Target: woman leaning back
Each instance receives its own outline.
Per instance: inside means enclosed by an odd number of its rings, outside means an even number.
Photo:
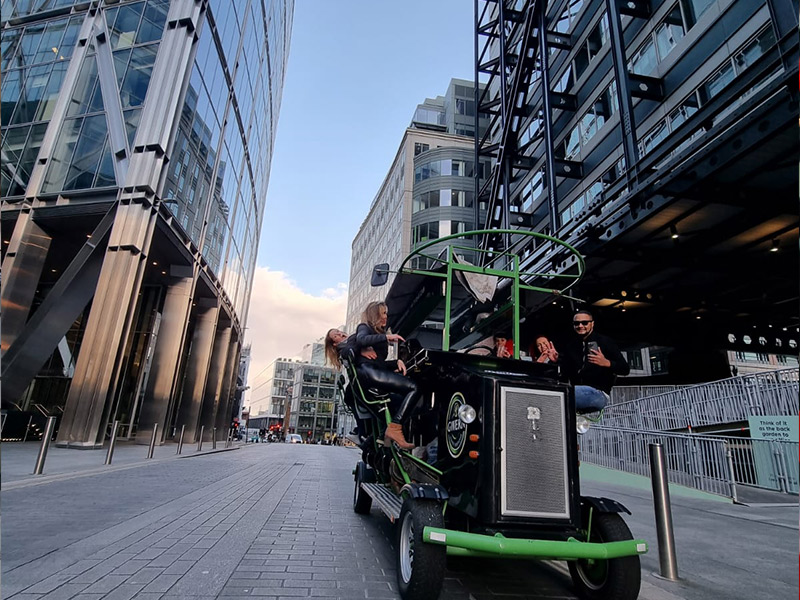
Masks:
[[[328,360],[337,367],[341,366],[339,353],[345,348],[353,348],[355,355],[355,363],[357,375],[365,387],[376,387],[388,393],[401,395],[402,399],[397,409],[393,408],[392,420],[387,427],[384,437],[387,442],[396,442],[401,449],[410,449],[414,446],[404,439],[403,426],[420,397],[416,384],[405,376],[406,368],[402,360],[388,361],[388,344],[406,340],[399,335],[386,332],[388,313],[387,305],[383,302],[370,302],[362,314],[362,322],[358,325],[356,333],[348,338],[344,332],[336,329],[329,330],[325,338],[325,350]]]

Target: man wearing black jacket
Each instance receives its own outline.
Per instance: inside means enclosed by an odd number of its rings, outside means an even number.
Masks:
[[[610,392],[617,376],[629,375],[630,368],[614,341],[609,338],[594,331],[594,318],[588,310],[579,310],[573,317],[573,327],[576,335],[560,354],[556,353],[557,361],[562,367],[563,371],[575,388],[576,410],[583,412],[602,410],[610,399]]]

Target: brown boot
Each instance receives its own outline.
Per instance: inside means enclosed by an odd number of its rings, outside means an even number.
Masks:
[[[406,441],[403,434],[402,427],[399,423],[390,423],[387,427],[384,436],[385,441],[397,443],[400,448],[404,450],[409,450],[414,448],[414,445]]]

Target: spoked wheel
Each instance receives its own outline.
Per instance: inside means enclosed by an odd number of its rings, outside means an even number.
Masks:
[[[641,569],[639,555],[603,560],[583,559],[568,562],[569,570],[574,584],[581,598],[585,600],[634,600],[638,597],[641,581]],[[594,513],[592,520],[592,529],[589,542],[607,542],[631,540],[633,536],[624,521],[617,513]]]
[[[423,542],[423,530],[426,526],[442,528],[444,524],[441,505],[435,501],[407,498],[403,504],[399,521],[397,544],[397,567],[399,591],[403,600],[434,600],[438,598],[443,582],[446,565],[446,546]]]
[[[368,483],[375,481],[374,473],[369,469],[365,463],[360,461],[356,467],[354,479],[355,479],[355,484],[353,506],[354,512],[358,514],[369,514],[372,503],[372,499],[361,486],[361,482]]]

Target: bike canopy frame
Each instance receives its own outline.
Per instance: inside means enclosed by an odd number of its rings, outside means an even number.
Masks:
[[[482,229],[449,235],[431,240],[419,246],[406,256],[399,269],[399,273],[424,275],[445,279],[445,310],[442,349],[448,352],[450,348],[450,336],[453,276],[456,272],[474,273],[494,276],[511,281],[512,289],[510,302],[513,312],[512,322],[513,340],[519,340],[520,313],[520,290],[526,290],[550,294],[580,301],[581,300],[565,293],[577,283],[585,273],[585,262],[583,256],[571,245],[557,238],[539,232],[511,229]],[[520,257],[517,253],[482,249],[477,247],[449,245],[445,248],[445,258],[423,254],[426,249],[443,242],[480,236],[489,234],[510,234],[519,236],[536,238],[554,244],[556,250],[562,248],[576,259],[577,273],[556,273],[524,272],[520,270]],[[507,269],[458,263],[454,259],[456,249],[492,255],[492,262],[497,262],[505,256],[511,268]],[[425,258],[445,265],[445,273],[405,266],[415,257]],[[530,285],[524,282],[536,277],[545,277],[565,280],[566,284],[558,288],[548,288]],[[519,343],[517,341],[514,345],[513,359],[519,359]]]

